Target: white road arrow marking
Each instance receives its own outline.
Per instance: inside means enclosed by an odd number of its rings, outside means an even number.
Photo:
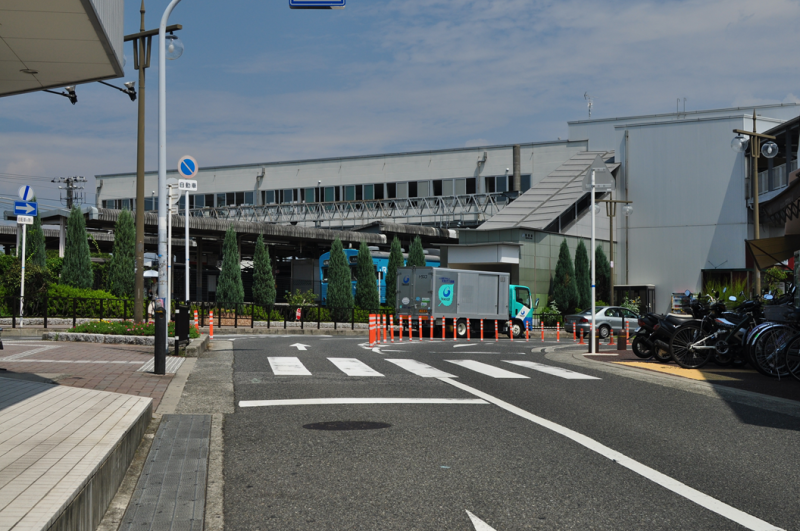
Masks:
[[[491,527],[476,516],[474,514],[467,510],[467,513],[476,531],[495,531],[495,529]]]
[[[459,345],[454,345],[453,348],[461,348],[474,346],[470,344],[457,344]],[[485,346],[491,346],[491,343],[487,343]],[[483,346],[485,345],[481,345]]]
[[[299,350],[305,351],[310,345],[306,345],[298,343],[296,343],[289,346],[294,347],[295,347]]]

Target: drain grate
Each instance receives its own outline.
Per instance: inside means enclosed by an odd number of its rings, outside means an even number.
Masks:
[[[381,429],[391,427],[391,424],[379,422],[357,421],[330,421],[303,425],[303,428],[307,429],[329,431],[367,430]]]

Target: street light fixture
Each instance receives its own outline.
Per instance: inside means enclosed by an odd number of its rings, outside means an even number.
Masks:
[[[738,153],[743,153],[747,148],[749,143],[751,156],[753,162],[752,171],[752,181],[754,196],[753,204],[754,222],[754,240],[760,239],[759,179],[758,170],[758,165],[759,151],[766,158],[772,158],[776,156],[778,152],[778,146],[773,142],[767,142],[760,149],[760,143],[761,139],[774,141],[777,137],[769,135],[757,133],[756,126],[756,113],[754,109],[753,114],[753,132],[736,129],[732,131],[738,135],[733,139],[731,145],[732,149]],[[757,262],[755,263],[755,291],[756,295],[760,295],[761,291],[761,280]]]
[[[144,278],[142,273],[144,269],[144,207],[145,197],[144,176],[145,154],[144,132],[145,128],[145,70],[150,67],[150,62],[153,36],[157,35],[160,30],[145,30],[145,24],[144,20],[145,12],[144,0],[142,0],[140,11],[140,32],[125,36],[124,41],[131,41],[133,45],[134,68],[139,71],[139,92],[138,115],[137,150],[136,208],[135,223],[136,244],[135,249],[136,271],[134,295],[134,322],[142,322],[144,318]],[[166,27],[167,31],[174,32],[182,29],[181,25],[177,24]]]
[[[609,232],[610,254],[610,265],[611,269],[610,280],[610,297],[609,304],[613,306],[614,304],[614,238],[613,220],[616,215],[616,208],[617,204],[624,204],[622,211],[625,216],[630,216],[633,212],[632,201],[620,200],[613,200],[613,194],[608,200],[597,200],[597,203],[606,203],[606,214],[608,215],[610,225]],[[595,207],[599,210],[599,204]]]
[[[179,58],[182,54],[184,50],[184,46],[181,40],[171,32],[165,37],[167,44],[166,58],[170,60],[175,60]]]
[[[124,89],[121,88],[103,81],[97,81],[100,83],[120,91],[126,94],[130,97],[131,101],[135,101],[137,96],[135,88],[135,81],[124,82],[126,88]]]
[[[42,91],[62,96],[69,98],[70,102],[74,105],[76,104],[78,100],[75,90],[75,86],[67,86],[65,88],[66,92],[58,92],[51,90],[45,89]]]

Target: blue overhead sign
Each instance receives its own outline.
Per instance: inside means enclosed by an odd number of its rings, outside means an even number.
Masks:
[[[38,214],[38,203],[34,202],[20,201],[15,201],[15,207],[14,211],[16,215],[37,216]]]
[[[341,9],[345,8],[346,0],[289,0],[290,8],[295,9]]]

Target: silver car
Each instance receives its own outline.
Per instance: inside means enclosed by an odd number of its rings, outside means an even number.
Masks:
[[[624,331],[627,325],[631,331],[635,330],[638,325],[638,314],[624,307],[612,306],[597,306],[595,319],[598,335],[602,338],[608,338],[612,330],[617,334]],[[577,334],[589,334],[591,326],[591,308],[578,314],[565,315],[564,329],[568,332],[575,330]]]

